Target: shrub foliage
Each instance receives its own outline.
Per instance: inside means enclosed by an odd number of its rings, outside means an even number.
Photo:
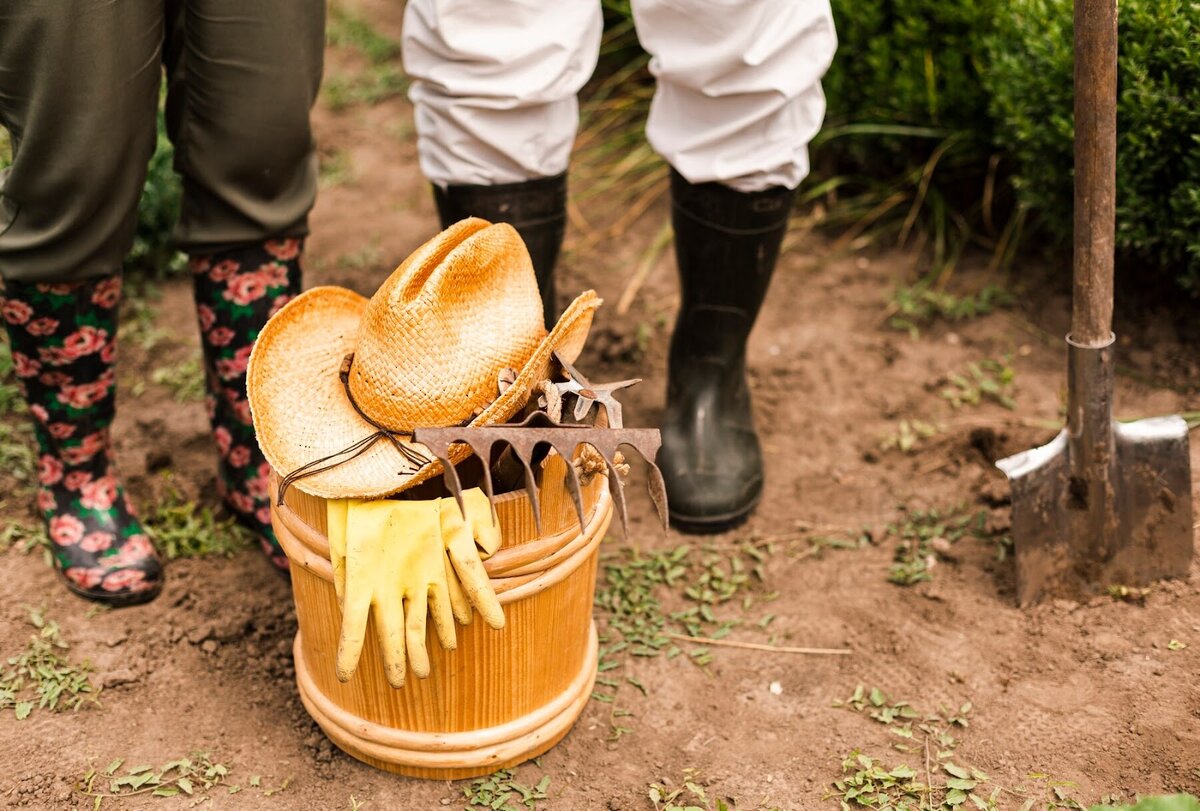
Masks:
[[[1125,273],[1173,277],[1182,285],[1200,296],[1200,46],[1200,4],[1186,0],[1122,0],[1119,19],[1118,96],[1117,243]],[[1069,241],[1072,223],[1072,9],[1070,0],[1015,0],[987,42],[987,65],[983,82],[996,121],[995,144],[1011,156],[1015,165],[1013,183],[1023,204],[1038,212],[1050,236]]]

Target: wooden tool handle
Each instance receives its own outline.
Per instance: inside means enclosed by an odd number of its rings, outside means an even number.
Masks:
[[[1074,192],[1074,270],[1072,338],[1078,345],[1099,346],[1109,343],[1112,327],[1114,254],[1116,142],[1117,60],[1117,0],[1074,0],[1074,131],[1075,165]]]

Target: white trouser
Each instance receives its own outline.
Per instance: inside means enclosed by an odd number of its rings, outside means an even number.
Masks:
[[[645,132],[652,147],[691,183],[718,181],[741,191],[757,191],[773,185],[795,188],[809,172],[807,145],[818,131],[826,109],[820,81],[837,47],[829,0],[633,0],[632,9],[640,41],[652,57],[650,68],[658,82]],[[577,94],[595,69],[603,22],[598,0],[407,0],[402,55],[412,86],[421,168],[438,185],[513,183],[565,172],[578,123]]]

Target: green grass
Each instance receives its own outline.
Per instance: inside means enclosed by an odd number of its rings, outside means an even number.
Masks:
[[[533,811],[538,808],[539,801],[548,799],[546,791],[551,781],[549,774],[544,776],[532,787],[517,781],[514,769],[503,769],[487,777],[474,779],[469,786],[463,788],[463,794],[467,801],[467,811],[481,807],[497,811]]]
[[[89,663],[76,663],[65,657],[71,646],[63,639],[57,622],[46,617],[43,609],[29,609],[29,622],[36,632],[30,636],[26,648],[21,652],[6,659],[6,665],[0,668],[0,710],[13,709],[16,721],[25,720],[36,708],[52,711],[78,710],[86,704],[99,705],[98,697],[99,689],[90,681],[91,667]]]
[[[322,188],[327,188],[339,185],[354,179],[355,173],[352,157],[348,150],[338,149],[326,154],[321,154],[319,164],[319,182]]]
[[[690,768],[684,770],[678,785],[674,787],[665,783],[653,782],[648,785],[647,790],[648,797],[656,811],[735,811],[752,808],[729,796],[723,796],[706,780],[702,779],[698,770]],[[764,801],[754,806],[755,811],[781,811],[780,807],[768,804]]]
[[[348,10],[338,3],[332,3],[329,8],[329,16],[326,29],[326,44],[332,47],[355,49],[373,64],[380,64],[400,57],[401,50],[399,42],[380,33],[365,19]]]
[[[977,362],[969,362],[961,372],[950,373],[947,383],[939,395],[957,409],[963,406],[977,406],[986,400],[998,404],[1010,410],[1016,410],[1016,403],[1013,394],[1015,379],[1015,372],[1011,365],[1011,356],[1001,360],[987,359]]]
[[[203,401],[206,389],[205,376],[202,360],[198,354],[172,365],[155,368],[150,375],[154,383],[165,387],[171,391],[176,402],[182,403]]]
[[[14,373],[10,349],[6,338],[0,335],[0,468],[10,482],[0,496],[0,507],[8,508],[10,499],[19,502],[25,502],[31,497],[34,488],[37,458],[32,427],[26,415],[27,408]]]
[[[210,507],[202,507],[187,499],[167,475],[163,488],[163,495],[143,521],[144,526],[156,543],[159,550],[168,560],[219,555],[229,557],[250,546],[252,534],[231,517],[217,518]]]
[[[119,341],[128,341],[136,344],[144,351],[149,352],[168,338],[168,334],[156,326],[155,307],[161,299],[161,291],[157,283],[144,275],[126,277],[123,287],[118,334]]]
[[[941,433],[941,428],[935,424],[923,420],[906,418],[898,421],[896,425],[896,430],[884,436],[879,443],[880,450],[885,451],[896,450],[902,453],[909,454],[915,453],[923,447],[923,442]]]
[[[408,90],[408,81],[399,65],[400,43],[380,33],[365,19],[335,4],[330,7],[325,41],[332,47],[357,51],[369,63],[365,70],[349,74],[341,73],[329,75],[324,80],[321,93],[326,104],[335,111],[359,104],[371,106],[404,93]]]
[[[290,778],[284,780],[279,786],[265,787],[259,774],[250,774],[244,784],[231,782],[232,766],[213,760],[208,752],[198,751],[189,756],[168,761],[160,765],[145,764],[129,766],[125,757],[113,759],[104,769],[91,768],[79,778],[76,784],[76,791],[83,796],[94,798],[92,809],[101,809],[105,800],[120,800],[142,795],[158,798],[190,798],[189,807],[210,806],[216,797],[238,794],[245,790],[255,790],[261,797],[269,797],[284,791],[290,783]]]
[[[772,542],[750,539],[727,546],[710,545],[698,548],[686,543],[673,549],[644,552],[626,547],[601,558],[603,577],[596,590],[595,603],[605,620],[594,700],[609,705],[610,741],[614,741],[633,731],[629,724],[633,713],[617,700],[629,695],[628,686],[646,695],[650,689],[630,673],[629,660],[641,657],[684,657],[701,668],[712,662],[711,646],[691,643],[685,652],[677,637],[702,637],[719,640],[741,625],[759,633],[767,633],[774,616],[768,613],[748,624],[745,614],[759,602],[768,602],[779,595],[764,589],[766,559],[776,550]],[[730,607],[738,613],[730,617]]]
[[[941,279],[931,274],[912,285],[897,287],[887,308],[890,327],[907,332],[915,339],[919,336],[921,329],[939,322],[953,323],[971,319],[1014,304],[1016,298],[999,286],[988,285],[974,293],[957,295],[941,288]]]
[[[908,586],[933,579],[933,570],[942,554],[954,543],[966,537],[997,543],[998,553],[1010,543],[1007,537],[990,532],[987,528],[988,510],[969,511],[962,508],[936,509],[908,511],[902,519],[887,526],[886,534],[899,540],[894,561],[888,572],[889,581],[898,585]]]

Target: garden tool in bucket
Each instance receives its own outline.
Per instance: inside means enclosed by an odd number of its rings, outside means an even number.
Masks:
[[[1141,585],[1160,578],[1186,576],[1193,549],[1191,486],[1187,423],[1177,415],[1121,423],[1112,421],[1115,341],[1112,326],[1115,204],[1117,58],[1117,0],[1076,0],[1074,10],[1075,86],[1075,203],[1073,316],[1068,344],[1068,403],[1066,427],[1051,443],[996,462],[1011,481],[1018,602],[1027,606],[1047,596],[1083,594],[1108,585]]]
[[[660,442],[657,431],[609,427],[621,409],[610,393],[633,382],[588,385],[574,368],[600,300],[589,290],[575,299],[549,331],[544,327],[541,300],[529,255],[513,227],[472,218],[458,223],[415,250],[369,299],[337,287],[315,287],[285,305],[262,329],[249,363],[248,392],[258,440],[271,466],[271,519],[290,562],[298,628],[293,648],[298,693],[308,712],[337,746],[373,766],[416,777],[454,779],[488,774],[537,756],[564,738],[589,701],[597,673],[599,642],[592,614],[600,545],[611,521],[622,461],[616,446],[631,445],[651,462]],[[585,418],[597,402],[608,417],[562,427],[556,419],[568,405]],[[511,426],[533,407],[547,409]],[[441,645],[428,644],[429,623]],[[439,430],[453,434],[439,443]]]

